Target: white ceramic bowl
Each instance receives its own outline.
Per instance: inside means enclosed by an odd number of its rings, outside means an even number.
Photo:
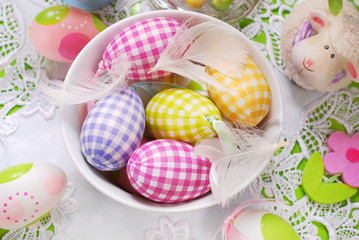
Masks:
[[[74,163],[80,172],[95,188],[112,199],[128,206],[143,210],[161,213],[172,213],[189,211],[201,209],[215,205],[213,194],[208,194],[196,199],[180,203],[173,203],[169,204],[161,203],[157,203],[129,193],[116,186],[98,171],[89,165],[82,155],[80,148],[80,135],[82,123],[87,113],[85,105],[66,105],[60,107],[60,119],[62,132],[65,144]],[[110,26],[91,40],[79,54],[72,64],[65,79],[65,83],[74,81],[85,72],[89,72],[88,68],[96,72],[99,62],[102,58],[103,52],[111,40],[123,29],[139,21],[146,19],[160,16],[173,18],[181,22],[191,17],[202,21],[204,20],[220,22],[222,24],[227,24],[217,19],[197,13],[188,11],[168,10],[160,10],[132,16]],[[276,119],[282,122],[283,114],[282,99],[279,85],[274,74],[271,66],[267,60],[248,38],[241,33],[237,33],[243,37],[243,43],[237,44],[246,44],[249,48],[249,56],[261,69],[265,75],[269,83],[272,93],[272,104],[269,112],[264,121],[271,119]],[[265,130],[267,135],[275,135],[279,130],[279,124]]]

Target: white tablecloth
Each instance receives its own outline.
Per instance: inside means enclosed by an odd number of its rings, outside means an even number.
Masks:
[[[76,189],[72,197],[78,201],[80,207],[77,211],[66,214],[67,226],[60,234],[74,240],[83,239],[95,240],[120,239],[144,239],[144,232],[149,229],[158,228],[158,222],[161,216],[165,215],[174,223],[183,220],[189,221],[190,235],[191,239],[203,240],[212,239],[213,235],[221,225],[225,217],[239,204],[246,200],[249,196],[241,196],[226,207],[215,206],[210,208],[189,212],[174,214],[159,214],[151,212],[146,212],[123,205],[109,198],[90,185],[75,167],[64,145],[61,135],[58,108],[53,116],[48,120],[41,111],[36,111],[32,114],[18,114],[18,125],[13,133],[5,138],[7,145],[7,149],[0,148],[0,160],[6,160],[6,162],[2,161],[0,166],[8,166],[28,162],[45,161],[53,163],[64,169],[70,182],[74,184]],[[284,120],[283,125],[285,129],[284,134],[289,136],[298,133],[302,112],[306,106],[323,95],[322,93],[305,90],[297,86],[280,73],[277,62],[274,71],[281,88],[284,107]],[[48,2],[59,4],[62,0],[30,0],[26,1],[20,0],[0,0],[2,4],[14,1],[20,12],[26,29],[38,12],[44,8],[41,4]],[[267,33],[276,30],[280,21],[274,21],[278,18],[271,18],[270,26],[266,26]],[[267,11],[278,8],[278,3],[275,7],[263,0],[271,8]],[[332,226],[334,234],[341,227]],[[267,45],[268,50],[275,47]],[[265,23],[258,21],[258,26]],[[26,46],[20,53],[26,50]],[[248,36],[251,32],[246,32]],[[264,52],[266,49],[261,48]],[[271,59],[273,64],[273,56]]]

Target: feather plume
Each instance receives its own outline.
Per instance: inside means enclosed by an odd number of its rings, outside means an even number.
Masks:
[[[221,138],[206,139],[199,141],[195,147],[194,154],[208,157],[212,163],[210,174],[210,183],[212,192],[217,202],[224,206],[226,205],[239,194],[257,178],[267,165],[271,157],[276,149],[287,145],[287,143],[274,144],[264,137],[264,133],[262,130],[254,128],[247,129],[243,128],[232,128],[231,131],[237,145],[237,150],[229,153],[224,147],[224,142],[219,139]]]
[[[57,104],[78,104],[100,99],[101,98],[108,95],[115,90],[126,86],[126,76],[131,67],[131,62],[127,60],[119,58],[111,64],[113,64],[111,70],[104,70],[100,75],[96,74],[92,71],[82,72],[82,76],[78,76],[78,79],[69,81],[65,80],[65,82],[59,81],[55,81],[44,79],[40,82],[39,88],[44,94],[48,96],[51,101]]]
[[[176,34],[170,40],[166,48],[160,57],[154,68],[149,72],[161,70],[172,72],[191,79],[202,81],[215,87],[222,90],[228,90],[204,71],[203,65],[211,67],[231,77],[241,77],[240,69],[245,62],[245,58],[248,54],[248,51],[239,32],[231,26],[213,22],[203,22],[196,25],[178,30]]]

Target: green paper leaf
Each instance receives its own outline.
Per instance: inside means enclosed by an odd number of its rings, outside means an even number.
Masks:
[[[357,189],[351,187],[345,184],[339,183],[335,183],[323,184],[324,166],[322,158],[319,152],[315,152],[308,161],[304,169],[302,179],[302,186],[307,195],[314,201],[319,203],[326,204],[330,204],[340,202],[345,200],[351,197],[357,193]]]
[[[343,5],[342,0],[328,0],[329,2],[329,7],[330,13],[334,16],[340,15],[339,14],[342,9]]]

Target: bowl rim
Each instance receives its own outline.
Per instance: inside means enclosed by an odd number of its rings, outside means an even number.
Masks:
[[[84,111],[85,105],[61,105],[59,108],[60,126],[64,143],[69,154],[77,169],[88,182],[99,191],[113,200],[133,208],[150,212],[163,213],[179,213],[197,210],[207,208],[217,204],[212,194],[207,194],[201,197],[188,201],[177,203],[159,203],[138,197],[123,190],[108,181],[99,180],[104,178],[92,168],[82,156],[80,148],[75,150],[74,146],[78,146],[80,141],[78,137],[78,144],[71,136],[74,134],[80,134],[82,120],[76,123],[72,116],[79,114],[79,111]],[[71,65],[69,70],[64,80],[65,84],[74,80],[73,76],[81,72],[81,61],[87,61],[89,51],[102,52],[117,33],[116,30],[121,30],[128,26],[145,19],[155,17],[169,17],[175,19],[186,19],[193,17],[200,21],[215,21],[222,24],[228,25],[227,23],[212,17],[199,13],[187,11],[169,10],[156,10],[149,12],[143,13],[126,18],[110,26],[94,37],[82,50]],[[276,110],[276,117],[281,123],[283,120],[283,104],[280,86],[270,63],[255,45],[242,33],[238,31],[242,36],[244,41],[251,48],[250,55],[254,58],[259,59],[263,66],[259,66],[267,78],[274,80],[269,82],[273,95],[273,88],[276,92],[276,97],[271,99],[277,101],[275,106]],[[105,41],[108,43],[101,49],[94,49],[95,46]],[[92,63],[92,68],[96,69],[98,61],[96,65]],[[80,157],[84,161],[77,161]],[[274,107],[271,106],[270,113]],[[114,191],[114,186],[118,189]],[[268,118],[270,114],[265,117]]]

